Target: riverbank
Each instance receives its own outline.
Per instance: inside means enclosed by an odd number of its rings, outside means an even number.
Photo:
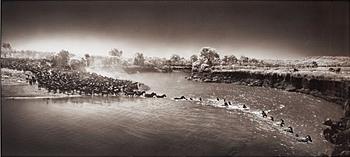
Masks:
[[[344,117],[337,121],[333,121],[324,124],[330,127],[324,129],[323,136],[326,140],[334,145],[334,148],[330,156],[350,156],[350,109],[349,105],[350,91],[350,67],[330,67],[308,68],[297,69],[287,68],[246,68],[240,68],[228,70],[215,70],[205,73],[194,73],[187,79],[192,80],[206,82],[232,83],[250,86],[260,86],[280,89],[292,92],[297,92],[311,95],[342,105],[344,112]],[[334,71],[334,69],[339,69],[339,71]]]
[[[306,68],[302,69],[282,68],[238,68],[240,69],[221,70],[213,70],[209,72],[203,73],[194,73],[187,79],[191,80],[207,82],[226,83],[232,83],[251,86],[259,86],[275,88],[293,92],[299,92],[312,95],[339,104],[343,104],[349,99],[350,95],[350,76],[349,69],[343,68],[342,74],[340,74],[326,70],[323,68]]]

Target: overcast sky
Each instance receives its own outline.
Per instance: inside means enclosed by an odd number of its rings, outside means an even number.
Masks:
[[[2,1],[2,40],[11,43],[14,48],[22,50],[58,51],[64,49],[74,53],[86,53],[104,55],[112,48],[122,49],[125,56],[132,56],[137,52],[141,52],[148,56],[168,57],[173,54],[178,54],[187,57],[193,54],[198,54],[201,47],[207,46],[216,48],[220,55],[242,55],[259,58],[286,59],[314,55],[335,55],[350,56],[349,47],[349,2],[266,2],[262,1],[234,2],[225,1],[219,2],[201,2],[197,1],[187,2],[177,2],[173,1],[161,2],[142,1],[138,2],[126,2],[106,1],[102,2],[88,1],[84,2],[80,1],[40,1],[26,2],[20,1],[14,2]]]

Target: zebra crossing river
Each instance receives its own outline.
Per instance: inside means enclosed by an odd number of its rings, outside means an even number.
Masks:
[[[337,119],[341,116],[342,111],[341,106],[308,95],[261,87],[252,87],[230,84],[204,83],[185,80],[186,73],[175,72],[173,73],[149,73],[123,74],[123,78],[144,83],[150,87],[150,92],[165,93],[167,98],[120,97],[92,96],[50,98],[2,99],[2,154],[7,155],[110,155],[116,156],[131,155],[191,155],[198,156],[202,155],[211,156],[285,155],[314,155],[331,152],[331,144],[325,141],[322,132],[324,127],[322,123],[326,118]],[[284,119],[286,126],[292,126],[295,132],[301,136],[310,135],[313,143],[298,142],[293,134],[284,131],[276,122],[280,119]],[[275,121],[265,118],[260,114],[263,109],[269,116],[273,116]],[[194,100],[176,100],[172,98],[183,96]],[[223,106],[223,99],[230,101],[231,105]],[[215,100],[218,96],[220,101]],[[198,101],[200,97],[203,101]],[[243,109],[244,104],[247,108]]]

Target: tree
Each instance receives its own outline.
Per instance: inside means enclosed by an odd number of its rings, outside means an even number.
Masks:
[[[122,50],[119,50],[115,48],[113,49],[108,52],[110,56],[112,56],[120,58],[122,56],[123,52]]]
[[[134,60],[134,65],[138,65],[143,66],[144,65],[145,59],[143,55],[143,53],[136,53]]]
[[[91,62],[91,58],[89,54],[85,54],[84,57],[84,58],[86,62],[86,66],[90,66]]]
[[[2,54],[1,52],[1,57],[7,57],[7,55],[10,55],[12,50],[11,44],[9,43],[2,43],[1,50]]]
[[[188,61],[189,60],[187,60],[183,57],[181,57],[177,64],[182,65],[186,65]]]
[[[200,59],[205,62],[210,66],[212,66],[214,62],[215,62],[220,59],[220,56],[219,55],[214,48],[207,47],[203,47],[200,52]]]
[[[84,55],[85,59],[90,58],[90,55],[88,54],[86,54]]]
[[[311,66],[312,67],[316,68],[317,66],[318,68],[318,65],[316,61],[312,61]]]
[[[70,62],[70,66],[72,70],[75,70],[84,71],[84,62],[77,59],[72,59]]]
[[[225,63],[222,64],[228,64],[228,56],[225,55],[221,60]]]
[[[240,59],[241,63],[248,63],[249,62],[249,58],[244,56],[241,56]]]
[[[11,44],[9,43],[4,42],[3,44],[2,42],[2,48],[11,50],[12,48]]]
[[[223,63],[221,64],[227,65],[231,65],[237,62],[237,58],[233,55],[229,56],[224,56],[224,58],[222,60]]]
[[[198,60],[198,56],[197,55],[193,55],[190,57],[191,63],[197,62],[196,61]]]
[[[67,65],[70,58],[70,53],[68,51],[64,50],[63,50],[59,52],[58,55],[62,60],[62,63],[65,65]]]
[[[229,64],[233,64],[237,63],[238,59],[233,55],[232,55],[228,57],[228,62]]]
[[[121,50],[115,49],[115,48],[113,49],[108,52],[109,54],[112,58],[111,57],[111,62],[112,64],[119,63],[120,63],[121,57],[123,53],[123,51]]]
[[[173,54],[170,59],[171,63],[173,64],[177,64],[180,60],[181,59],[179,55],[175,54]]]
[[[249,62],[255,64],[259,63],[259,61],[257,59],[253,58],[249,59]]]
[[[53,66],[64,67],[68,66],[68,64],[70,57],[71,56],[69,52],[65,50],[61,50],[60,52],[56,54],[53,58]]]

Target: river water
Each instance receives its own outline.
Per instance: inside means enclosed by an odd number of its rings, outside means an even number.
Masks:
[[[96,97],[86,97],[31,99],[12,99],[2,98],[2,155],[122,155],[194,155],[219,156],[296,155],[315,155],[331,152],[331,145],[324,140],[322,133],[324,126],[320,123],[327,118],[340,119],[342,110],[340,106],[308,95],[261,87],[253,87],[230,84],[202,83],[185,80],[186,73],[142,73],[123,76],[124,78],[142,82],[159,94],[167,93],[167,98],[162,99],[158,98]],[[278,124],[260,115],[261,110],[267,111],[269,116],[273,116],[277,120],[283,118],[287,126],[292,126],[295,132],[301,136],[311,135],[313,143],[298,143],[294,134],[285,132]],[[201,97],[204,101],[176,101],[171,98],[182,96],[197,98]],[[223,98],[233,103],[228,107],[222,106]],[[243,104],[247,105],[248,109],[241,108]],[[222,99],[217,102],[216,97]]]

